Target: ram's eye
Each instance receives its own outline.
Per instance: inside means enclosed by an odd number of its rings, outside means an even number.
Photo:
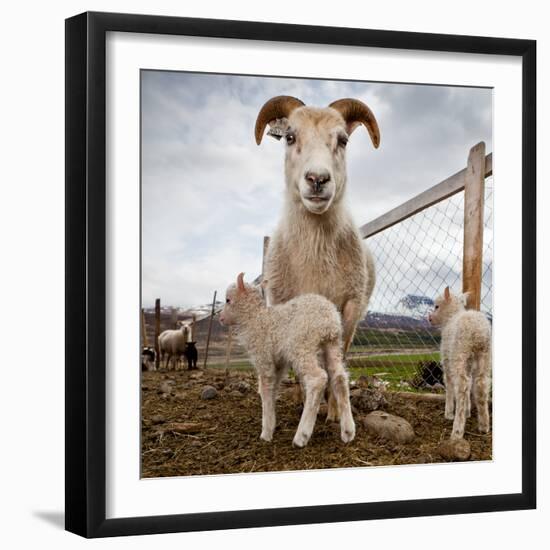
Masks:
[[[344,135],[339,135],[338,138],[338,146],[345,148],[348,142],[348,137]]]
[[[436,305],[435,308],[436,311],[439,307],[439,305]]]
[[[230,299],[228,298],[226,298],[226,303],[229,304],[230,303]]]
[[[296,139],[295,135],[292,133],[287,133],[285,137],[288,145],[292,145],[295,143]]]

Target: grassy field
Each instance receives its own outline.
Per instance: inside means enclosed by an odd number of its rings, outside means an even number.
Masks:
[[[355,334],[351,350],[360,350],[371,351],[378,348],[398,349],[401,348],[432,348],[438,346],[440,339],[439,335],[436,331],[395,329],[391,330],[385,329],[364,329],[358,328]]]
[[[385,381],[389,382],[391,389],[398,389],[402,381],[409,381],[413,379],[420,363],[428,361],[439,361],[440,357],[438,352],[431,352],[427,353],[391,354],[370,355],[370,356],[352,358],[348,363],[351,378],[354,380],[362,376],[375,376]],[[230,370],[243,371],[248,371],[253,368],[248,359],[230,363]],[[208,368],[221,369],[225,369],[225,363],[218,363],[214,364],[210,364]]]

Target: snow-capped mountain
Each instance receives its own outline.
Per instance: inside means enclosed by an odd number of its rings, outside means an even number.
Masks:
[[[399,300],[395,312],[396,314],[408,316],[418,319],[425,319],[429,311],[433,309],[434,303],[433,299],[425,296],[408,294]]]

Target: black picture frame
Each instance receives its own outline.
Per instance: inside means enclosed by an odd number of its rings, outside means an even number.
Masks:
[[[98,537],[300,524],[528,509],[536,507],[536,202],[536,41],[529,40],[433,34],[204,19],[89,12],[66,19],[66,426],[66,529],[85,537]],[[106,35],[108,31],[341,45],[519,56],[522,61],[523,118],[522,123],[522,300],[522,492],[513,494],[302,507],[106,519],[106,411],[106,327],[106,119],[105,103],[106,79]]]

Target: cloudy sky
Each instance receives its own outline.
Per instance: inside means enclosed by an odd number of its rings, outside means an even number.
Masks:
[[[257,113],[266,100],[275,95],[292,95],[311,105],[324,106],[339,98],[354,97],[366,102],[375,113],[381,130],[381,144],[378,150],[373,149],[367,132],[360,128],[353,133],[348,146],[348,204],[358,225],[364,224],[464,167],[470,147],[483,139],[487,143],[487,152],[492,151],[492,90],[485,89],[361,82],[327,81],[151,71],[142,72],[142,303],[149,308],[159,296],[164,305],[188,307],[210,301],[214,290],[222,294],[238,272],[245,271],[250,279],[261,272],[262,237],[272,233],[282,209],[284,144],[266,136],[260,147],[255,144],[253,131]],[[437,261],[444,262],[448,260],[446,251]],[[404,238],[396,232],[395,240]]]

